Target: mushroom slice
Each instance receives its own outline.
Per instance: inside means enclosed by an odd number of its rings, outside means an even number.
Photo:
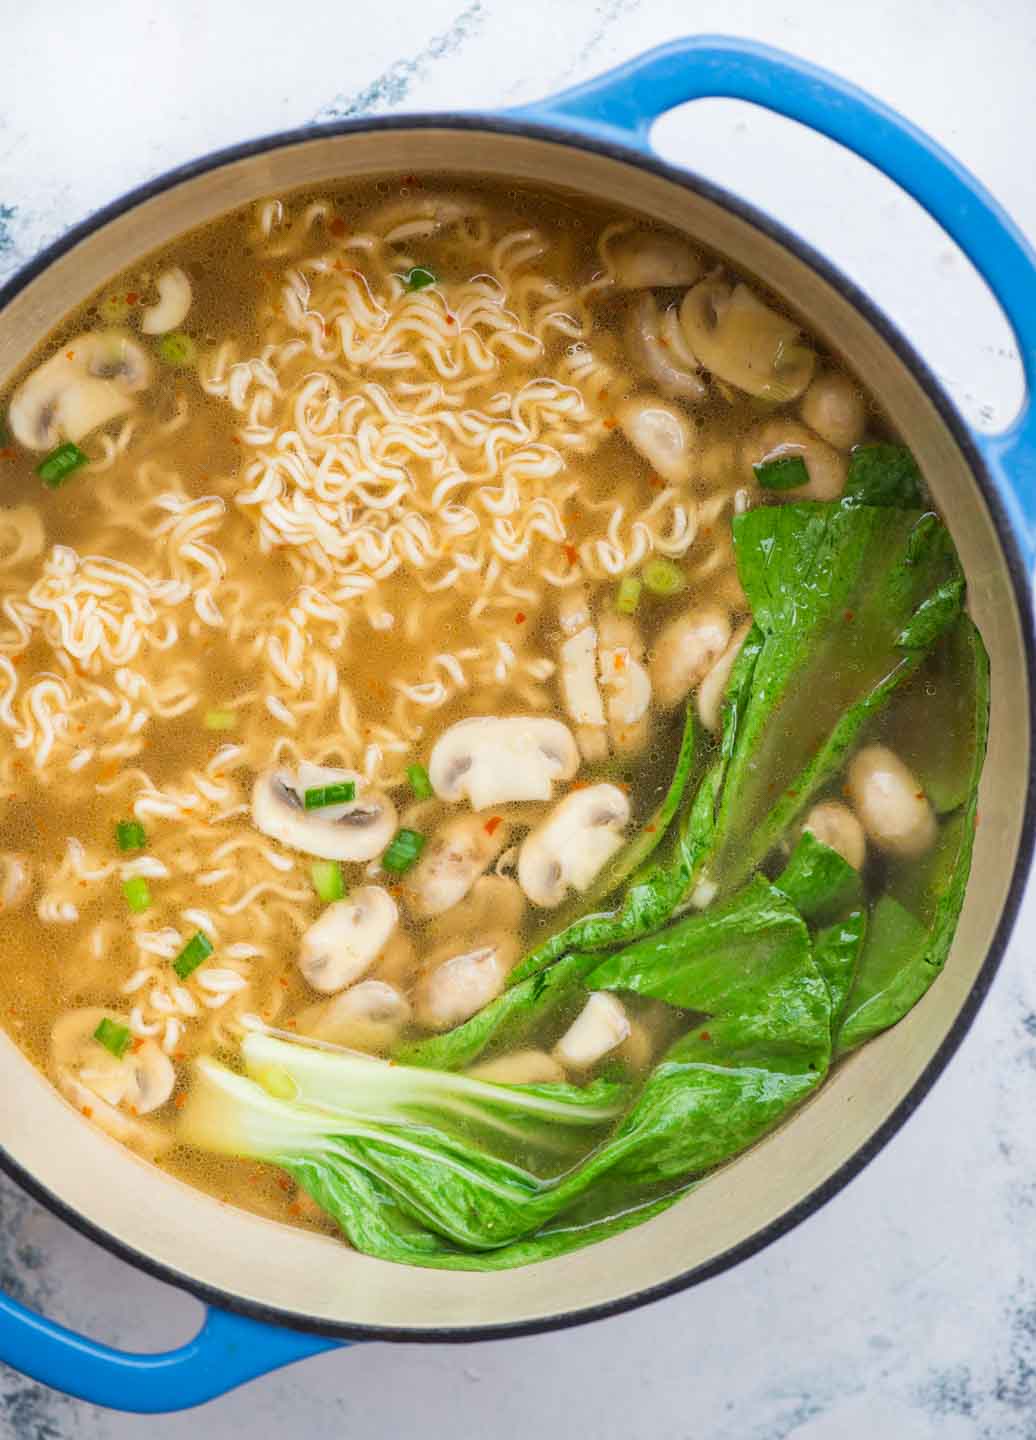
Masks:
[[[405,884],[405,894],[410,911],[418,918],[429,918],[449,910],[464,898],[505,846],[510,832],[510,826],[499,816],[487,818],[480,814],[465,814],[449,820],[435,833]]]
[[[583,1009],[553,1049],[554,1057],[568,1069],[583,1071],[589,1069],[625,1042],[631,1036],[631,1023],[621,1002],[609,992],[598,991],[591,993]]]
[[[687,483],[691,478],[697,446],[696,433],[684,413],[673,405],[654,397],[636,396],[619,405],[616,415],[619,425],[630,444],[665,481],[674,484]]]
[[[704,727],[714,733],[720,729],[722,705],[729,679],[745,639],[751,628],[751,622],[744,622],[733,635],[726,647],[701,681],[696,698],[698,715]]]
[[[712,604],[688,610],[671,621],[662,629],[654,645],[650,669],[655,696],[660,704],[668,708],[680,703],[694,686],[702,681],[727,647],[731,637],[730,621],[725,611]]]
[[[369,979],[360,982],[328,1001],[310,1007],[298,1015],[298,1032],[334,1044],[375,1052],[387,1051],[394,1044],[410,1017],[410,1005],[397,988],[381,980]]]
[[[802,458],[809,478],[806,484],[779,492],[781,500],[808,500],[829,501],[839,498],[844,490],[847,473],[847,458],[798,422],[781,419],[770,421],[763,425],[745,443],[745,458],[749,467],[747,477],[755,482],[754,465],[768,461],[787,458]]]
[[[390,799],[382,792],[367,788],[362,777],[354,771],[304,764],[295,772],[277,769],[259,774],[252,793],[252,817],[257,828],[273,839],[305,854],[343,861],[367,861],[382,853],[397,829],[397,813]],[[346,803],[307,810],[303,801],[307,789],[351,781],[355,786],[354,799]]]
[[[812,377],[816,356],[804,341],[798,324],[767,306],[743,283],[732,285],[716,276],[701,281],[690,290],[682,302],[680,321],[691,351],[714,376],[749,394],[778,402],[794,399],[804,391]]]
[[[862,748],[852,759],[847,770],[848,793],[866,834],[882,852],[912,860],[929,850],[936,838],[937,826],[931,805],[918,779],[896,753],[878,743]]]
[[[610,783],[601,783],[571,792],[557,805],[544,822],[526,836],[519,853],[518,881],[526,895],[537,907],[552,908],[561,903],[571,887],[581,893],[588,889],[603,867],[622,845],[624,829],[630,818],[629,802],[623,792]]]
[[[801,399],[800,413],[807,426],[820,437],[839,450],[848,451],[862,440],[866,428],[867,414],[866,400],[861,389],[847,374],[833,370],[827,370],[815,377]]]
[[[459,935],[478,935],[493,930],[509,934],[518,931],[527,909],[527,901],[520,887],[515,880],[501,875],[484,875],[477,881],[468,895],[452,910],[432,921],[428,928],[429,937],[438,945],[448,944]]]
[[[607,259],[616,288],[627,290],[647,289],[652,287],[665,288],[692,285],[702,274],[702,261],[685,240],[673,235],[637,229],[617,237],[608,248]]]
[[[812,807],[803,824],[803,831],[812,833],[818,841],[837,853],[854,869],[861,870],[866,857],[866,839],[863,827],[850,807],[839,801],[824,801]]]
[[[116,1012],[96,1007],[71,1011],[58,1019],[52,1030],[51,1052],[55,1067],[67,1094],[76,1086],[84,1087],[95,1098],[114,1108],[123,1107],[132,1116],[147,1114],[163,1105],[170,1098],[175,1082],[175,1071],[171,1061],[152,1039],[132,1048],[120,1059],[94,1038],[98,1025],[106,1018],[118,1024],[124,1023]]]
[[[7,413],[12,430],[19,443],[33,450],[50,450],[66,439],[76,442],[100,426],[134,408],[134,395],[149,385],[152,365],[146,353],[131,337],[117,330],[82,334],[34,370],[15,391]]]
[[[678,324],[674,326],[669,318],[679,314],[675,306],[669,308],[662,318],[655,297],[649,293],[642,293],[630,309],[626,327],[627,348],[636,365],[664,396],[675,399],[701,401],[707,393],[707,386],[698,372],[700,368],[687,348]],[[679,336],[679,350],[674,344],[669,334],[674,328]]]
[[[615,750],[621,754],[635,753],[643,749],[648,740],[650,731],[649,709],[652,691],[650,678],[642,662],[644,651],[639,631],[634,620],[610,613],[601,620],[599,660],[601,683],[607,692],[606,708],[610,733]]]
[[[502,803],[551,799],[555,781],[570,779],[579,767],[579,752],[571,731],[562,722],[539,716],[515,716],[507,717],[474,717],[454,723],[435,743],[429,761],[429,776],[436,795],[454,803],[466,797],[477,811]]]
[[[44,529],[40,514],[34,507],[26,505],[0,510],[0,570],[10,570],[27,561],[35,558],[42,552],[44,545]]]
[[[490,935],[457,952],[456,941],[451,948],[456,952],[436,963],[430,956],[429,967],[415,989],[414,1002],[416,1020],[424,1029],[441,1032],[449,1030],[469,1019],[503,991],[508,974],[518,958],[518,942],[511,937]]]
[[[597,633],[591,622],[591,613],[582,587],[564,590],[559,598],[558,609],[559,622],[564,636],[560,649],[559,680],[563,704],[574,724],[577,743],[584,759],[590,762],[607,758],[608,748],[604,710],[597,682]]]
[[[173,1143],[173,1136],[160,1125],[133,1119],[122,1110],[103,1101],[90,1089],[69,1072],[59,1072],[57,1079],[58,1086],[71,1104],[95,1125],[119,1142],[152,1159],[156,1158]]]
[[[309,985],[322,993],[337,993],[365,975],[388,943],[398,924],[398,909],[390,894],[380,886],[365,886],[357,890],[347,899],[331,903],[303,935],[297,960],[298,968]]]
[[[532,1049],[513,1052],[473,1066],[466,1073],[473,1078],[492,1083],[511,1085],[550,1084],[565,1082],[565,1072],[560,1063],[546,1052]]]
[[[31,862],[27,856],[17,852],[2,852],[0,856],[0,914],[16,909],[26,901],[31,891],[32,879]]]
[[[185,272],[179,267],[172,267],[159,274],[156,282],[159,298],[157,303],[146,308],[142,311],[141,330],[147,335],[160,335],[176,329],[182,324],[190,308],[192,300],[191,284]]]

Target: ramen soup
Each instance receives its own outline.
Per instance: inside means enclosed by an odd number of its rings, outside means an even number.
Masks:
[[[758,283],[679,235],[569,197],[414,178],[269,200],[179,240],[115,279],[52,334],[5,391],[0,502],[0,896],[4,910],[0,1011],[9,1034],[89,1122],[183,1180],[283,1222],[327,1229],[375,1257],[486,1270],[553,1256],[649,1217],[771,1129],[816,1090],[838,1059],[903,1017],[937,976],[949,949],[967,879],[986,726],[988,672],[955,552],[914,462],[844,363]]]

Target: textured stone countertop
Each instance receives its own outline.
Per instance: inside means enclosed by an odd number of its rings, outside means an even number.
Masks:
[[[683,1296],[586,1329],[462,1348],[373,1346],[325,1355],[254,1383],[196,1413],[149,1422],[95,1410],[0,1372],[1,1440],[109,1440],[150,1431],[162,1437],[394,1437],[492,1436],[494,1440],[575,1433],[600,1440],[931,1440],[1015,1440],[1036,1436],[1036,982],[1032,962],[1036,904],[1031,898],[990,998],[951,1067],[910,1123],[852,1185],[804,1225],[752,1260]],[[513,104],[560,88],[679,33],[728,31],[783,45],[850,76],[936,135],[982,178],[1035,236],[1036,13],[1031,0],[694,0],[387,0],[285,5],[272,0],[45,0],[0,0],[0,280],[88,212],[173,164],[256,134],[357,113]],[[659,147],[771,209],[828,253],[884,305],[925,353],[968,416],[994,428],[1009,418],[1022,387],[1006,325],[960,254],[913,205],[864,166],[798,130],[728,104],[711,103],[671,116],[658,128]],[[115,1343],[158,1348],[191,1334],[200,1306],[117,1262],[0,1180],[0,1286],[53,1316]]]

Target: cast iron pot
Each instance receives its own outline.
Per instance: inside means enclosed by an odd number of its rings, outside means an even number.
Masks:
[[[392,1265],[356,1254],[343,1244],[231,1209],[159,1173],[85,1123],[9,1041],[0,1035],[0,1137],[6,1170],[43,1203],[123,1258],[199,1296],[213,1307],[195,1340],[169,1354],[138,1356],[100,1347],[0,1297],[0,1358],[34,1378],[97,1403],[145,1412],[185,1408],[301,1356],[355,1339],[458,1340],[505,1337],[603,1317],[694,1285],[752,1254],[813,1212],[861,1169],[909,1116],[958,1047],[993,977],[1017,910],[1033,844],[1032,735],[1033,638],[1030,587],[1036,515],[1036,420],[1029,406],[1007,432],[991,438],[972,432],[890,320],[809,247],[731,194],[653,156],[648,131],[659,114],[691,98],[730,97],[762,105],[821,131],[871,162],[921,202],[974,261],[1014,322],[1030,389],[1036,372],[1036,258],[1011,222],[976,181],[926,137],[873,99],[829,75],[780,53],[737,40],[697,38],[659,48],[578,89],[520,111],[362,120],[279,135],[209,156],[147,185],[80,225],[26,269],[0,294],[0,377],[10,372],[62,317],[113,274],[185,230],[271,192],[382,172],[478,173],[585,192],[682,229],[780,293],[834,349],[845,354],[918,457],[956,542],[968,579],[971,610],[990,650],[993,682],[990,741],[970,887],[946,971],[907,1019],[850,1059],[791,1121],[660,1217],[596,1247],[523,1269],[497,1274],[453,1274]]]

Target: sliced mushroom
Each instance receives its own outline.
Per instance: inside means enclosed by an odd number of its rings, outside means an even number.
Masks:
[[[554,781],[570,779],[579,767],[579,752],[571,731],[562,722],[540,716],[515,716],[507,717],[474,717],[454,723],[435,743],[429,761],[429,777],[437,796],[452,803],[467,797],[475,810],[511,802],[551,799]]]
[[[631,1024],[622,1003],[609,992],[598,991],[591,993],[583,1009],[555,1046],[553,1054],[567,1069],[582,1071],[588,1070],[623,1044],[631,1034]]]
[[[697,445],[696,433],[685,414],[675,406],[661,399],[645,396],[635,396],[621,403],[616,412],[616,418],[629,443],[663,479],[672,484],[686,484],[690,479],[693,471]]]
[[[191,284],[185,272],[179,267],[172,267],[159,274],[156,282],[159,298],[157,303],[143,309],[140,329],[147,335],[160,335],[176,329],[182,324],[188,313],[192,300]]]
[[[362,777],[354,771],[304,764],[295,772],[274,769],[260,774],[252,792],[252,818],[258,829],[277,841],[306,854],[343,861],[367,861],[383,852],[397,829],[397,813],[390,799],[382,792],[367,788]],[[349,781],[355,786],[354,798],[347,803],[306,810],[303,797],[308,789]]]
[[[563,704],[574,725],[577,743],[584,759],[590,762],[606,758],[608,749],[604,710],[597,682],[597,633],[590,621],[590,611],[584,593],[580,590],[565,590],[559,601],[559,618],[565,638],[560,647],[559,680]]]
[[[686,339],[693,353],[713,375],[747,393],[778,402],[794,399],[804,391],[813,374],[815,354],[804,341],[799,325],[765,305],[745,284],[738,282],[734,286],[715,275],[700,282],[683,299],[680,317]]]
[[[150,383],[152,365],[144,349],[131,338],[118,330],[81,334],[35,369],[15,391],[7,413],[13,434],[20,443],[33,450],[50,450],[63,441],[77,442],[95,429],[134,408],[134,396]]]
[[[565,1082],[565,1073],[559,1062],[546,1052],[533,1049],[528,1049],[513,1052],[473,1066],[466,1073],[470,1076],[487,1082],[510,1085],[551,1084]]]
[[[167,1102],[175,1085],[175,1071],[172,1063],[155,1041],[148,1039],[139,1045],[135,1044],[120,1058],[95,1039],[95,1033],[103,1018],[122,1025],[123,1019],[115,1012],[94,1006],[66,1013],[53,1025],[50,1054],[67,1094],[75,1087],[82,1086],[96,1099],[115,1109],[121,1107],[131,1116],[147,1115]]]
[[[399,990],[381,980],[367,978],[328,1001],[310,1007],[299,1014],[297,1028],[300,1033],[335,1044],[376,1053],[386,1051],[394,1045],[410,1017],[410,1005]]]
[[[736,631],[725,648],[700,683],[696,699],[696,705],[699,718],[705,728],[714,733],[720,729],[722,705],[729,679],[745,639],[751,628],[751,622],[745,622]]]
[[[0,510],[0,570],[10,570],[27,561],[35,558],[42,552],[44,545],[44,531],[42,518],[34,506],[25,505]]]
[[[867,412],[864,394],[851,378],[840,371],[826,370],[813,379],[802,398],[800,412],[805,424],[820,437],[839,450],[850,451],[863,437],[866,426]]]
[[[655,1038],[648,1026],[638,1019],[629,1018],[630,1030],[628,1036],[616,1049],[616,1056],[623,1060],[635,1071],[646,1071],[650,1066],[655,1050]]]
[[[458,951],[456,941],[450,947],[454,952],[446,958],[429,957],[428,968],[416,987],[414,997],[415,1019],[423,1028],[438,1032],[447,1031],[469,1019],[503,991],[507,977],[518,958],[518,943],[513,937],[489,933],[479,943],[469,943]]]
[[[617,288],[629,290],[686,286],[693,284],[702,273],[702,261],[684,239],[654,231],[635,230],[614,238],[608,249],[608,259],[613,279]]]
[[[628,351],[634,363],[662,394],[672,399],[682,399],[694,402],[702,401],[707,393],[707,386],[699,372],[700,367],[687,346],[678,321],[678,308],[672,305],[662,314],[653,295],[645,293],[637,297],[628,315],[625,334]]]
[[[610,783],[601,783],[571,792],[555,807],[547,818],[526,837],[519,851],[518,880],[524,892],[537,907],[552,908],[559,905],[571,888],[581,893],[588,889],[603,867],[622,845],[624,829],[630,819],[630,805],[623,792]]]
[[[513,935],[519,930],[527,909],[526,898],[516,881],[503,875],[494,874],[484,876],[477,881],[468,896],[452,910],[432,921],[428,927],[428,937],[437,945],[448,944],[459,936],[477,936],[491,930]]]
[[[755,481],[754,465],[772,460],[797,457],[803,460],[809,478],[807,484],[778,492],[781,499],[830,501],[839,497],[844,489],[847,471],[847,458],[796,421],[780,419],[766,422],[745,442],[745,478]]]
[[[650,665],[650,673],[655,696],[662,706],[669,708],[681,702],[695,685],[702,681],[725,650],[731,640],[731,626],[727,613],[713,604],[691,609],[673,619],[661,630],[654,645]]]
[[[599,659],[601,683],[606,693],[606,708],[612,744],[618,754],[638,753],[646,746],[650,734],[650,720],[649,709],[652,692],[651,681],[643,663],[644,649],[638,627],[631,618],[614,614],[602,616],[599,634]]]
[[[479,217],[485,213],[485,206],[474,195],[439,193],[420,196],[411,195],[386,202],[370,215],[364,228],[381,235],[390,243],[399,243],[409,239],[427,238],[450,226]]]
[[[2,852],[0,856],[0,914],[13,910],[21,906],[28,898],[31,891],[32,881],[31,863],[27,856],[16,852]]]
[[[431,838],[418,863],[406,878],[405,895],[410,910],[417,918],[428,918],[445,912],[458,904],[504,848],[510,833],[510,826],[501,816],[494,816],[487,820],[481,813],[460,815],[446,822]]]
[[[309,985],[320,993],[336,993],[364,976],[387,945],[398,924],[398,909],[390,894],[380,886],[365,886],[354,891],[349,898],[331,903],[303,935],[297,960],[298,968]]]
[[[408,991],[413,981],[417,968],[417,956],[413,941],[403,928],[397,928],[369,972],[370,978],[379,980],[401,991]]]
[[[918,780],[900,758],[887,747],[875,744],[864,747],[853,758],[848,767],[847,778],[850,799],[868,837],[883,852],[907,859],[917,858],[931,847],[937,835],[937,826],[932,808]]]
[[[864,828],[850,807],[838,801],[826,801],[813,806],[809,812],[803,825],[803,830],[812,833],[817,840],[839,854],[853,869],[862,870],[866,855],[866,842]]]

